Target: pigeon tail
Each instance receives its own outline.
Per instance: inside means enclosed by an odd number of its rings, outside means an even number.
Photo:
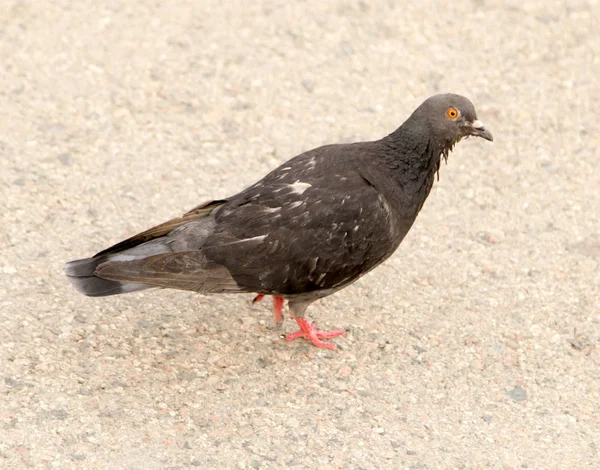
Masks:
[[[98,265],[108,260],[106,257],[95,257],[72,261],[65,264],[63,268],[72,286],[79,292],[87,296],[96,297],[115,295],[147,289],[151,287],[143,284],[115,281],[103,279],[94,275],[94,273]]]

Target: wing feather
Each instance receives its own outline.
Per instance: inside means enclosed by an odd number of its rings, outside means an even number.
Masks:
[[[117,261],[110,261],[99,265],[95,271],[95,275],[108,280],[138,283],[156,287],[190,290],[202,293],[226,293],[243,292],[247,291],[239,286],[226,268],[206,259],[200,251],[184,251],[186,252],[165,253],[138,260],[121,262]]]
[[[96,254],[94,258],[100,257],[104,255],[115,253],[135,247],[146,242],[163,236],[175,229],[190,222],[206,217],[211,214],[213,210],[227,202],[226,200],[214,200],[209,202],[198,205],[193,209],[185,213],[183,216],[172,219],[133,236],[110,247]]]

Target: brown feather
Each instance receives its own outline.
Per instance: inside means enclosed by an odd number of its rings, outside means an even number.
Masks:
[[[175,218],[144,231],[114,245],[94,255],[94,259],[107,254],[115,253],[132,248],[148,241],[165,235],[174,229],[191,221],[203,218],[211,214],[212,211],[227,201],[225,200],[214,200],[209,202],[201,204],[186,213],[181,217]]]
[[[151,286],[195,291],[202,293],[222,293],[245,292],[235,281],[227,269],[208,260],[200,252],[194,251],[165,253],[138,260],[121,262],[111,261],[101,264],[96,268],[95,275],[104,279],[115,281],[139,283]]]

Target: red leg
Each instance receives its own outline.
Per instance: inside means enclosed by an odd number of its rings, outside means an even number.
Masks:
[[[297,332],[287,335],[285,340],[291,341],[301,337],[308,339],[317,347],[334,350],[337,348],[334,344],[322,341],[319,339],[327,339],[339,336],[345,333],[345,330],[337,330],[326,332],[318,331],[315,325],[309,323],[304,317],[297,317],[292,314],[292,316],[301,328]]]
[[[284,298],[278,296],[274,296],[273,298],[273,302],[274,322],[277,324],[281,322],[283,318],[283,314]]]
[[[274,322],[279,323],[282,321],[283,315],[284,298],[277,296],[273,296],[273,304]],[[253,299],[252,303],[260,302],[264,298],[265,294],[259,294]]]

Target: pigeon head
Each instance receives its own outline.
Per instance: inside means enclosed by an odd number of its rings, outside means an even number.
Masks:
[[[439,94],[429,98],[414,112],[409,121],[414,120],[426,129],[442,149],[447,150],[452,149],[453,145],[465,137],[474,136],[493,141],[493,136],[478,118],[473,104],[465,97],[454,94]]]

